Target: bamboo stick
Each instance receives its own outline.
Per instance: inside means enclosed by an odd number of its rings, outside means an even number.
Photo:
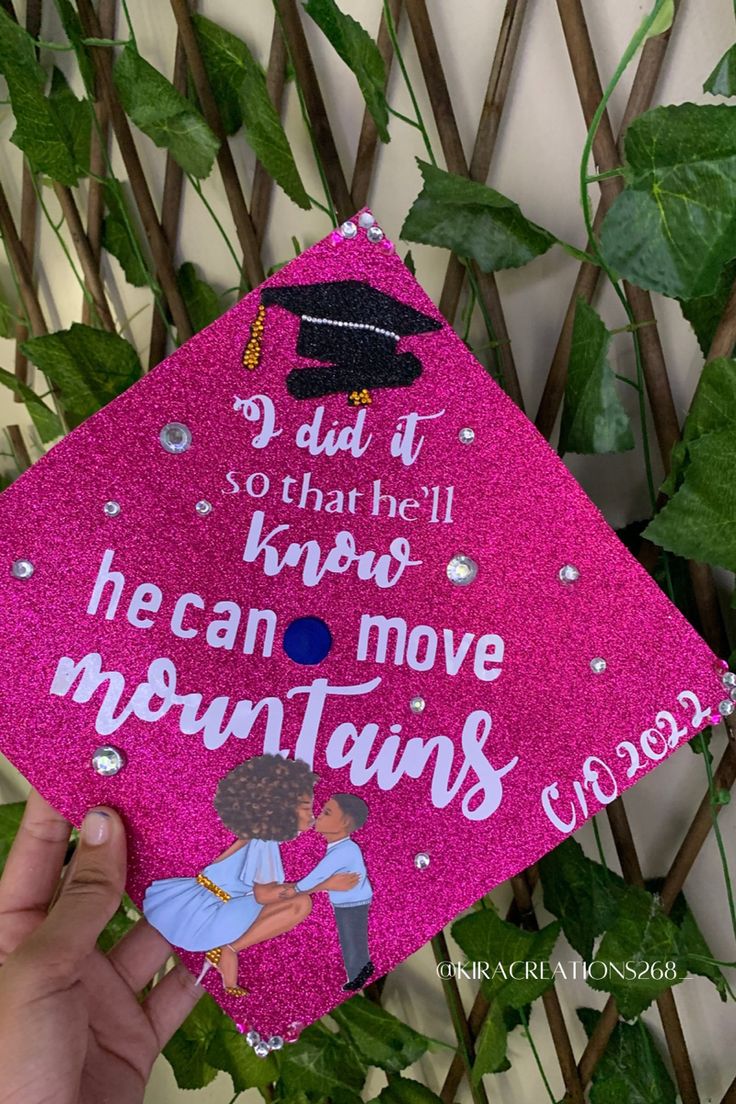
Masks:
[[[264,274],[256,233],[247,207],[235,164],[216,101],[211,88],[186,0],[170,0],[194,85],[205,120],[220,142],[217,159],[223,183],[243,255],[243,273],[252,288],[263,282]]]
[[[315,145],[322,163],[330,194],[340,220],[346,219],[357,209],[350,194],[340,161],[318,80],[311,56],[298,9],[295,0],[273,0],[279,17],[298,81],[301,88],[312,130]]]
[[[105,104],[96,92],[94,108],[97,124],[92,130],[90,148],[90,176],[88,182],[86,217],[86,234],[95,265],[99,273],[101,266],[102,242],[102,232],[104,212],[104,188],[101,181],[107,174],[107,153],[109,142],[109,115]],[[115,38],[117,0],[101,0],[97,10],[103,38]],[[91,317],[90,305],[86,297],[82,299],[82,322],[90,325]]]
[[[171,155],[167,152],[162,203],[162,231],[172,250],[178,234],[183,186],[183,169]],[[149,372],[165,358],[167,349],[168,328],[162,311],[154,303],[148,359]],[[187,68],[186,57],[180,33],[177,33],[172,84],[181,94],[185,94],[187,85]]]
[[[446,80],[425,0],[405,0],[406,8],[443,150],[449,170],[459,175],[467,176],[469,171],[462,145]],[[483,272],[473,263],[476,279],[499,346],[497,350],[505,383],[505,390],[523,411],[523,401],[504,315],[494,275]]]
[[[286,47],[278,18],[275,14],[266,75],[267,91],[277,113],[281,115],[284,97],[286,66],[288,57]],[[255,166],[251,196],[251,215],[259,247],[262,247],[267,227],[272,201],[274,186],[273,179],[258,159]]]
[[[377,131],[372,115],[365,108],[362,122],[351,185],[352,200],[356,210],[366,206],[379,143]],[[376,43],[385,65],[386,77],[384,93],[387,87],[393,56],[393,50],[384,13],[382,11]],[[394,25],[398,30],[401,15],[403,0],[389,0],[389,9]]]
[[[100,84],[102,98],[106,104],[146,235],[149,242],[160,284],[169,305],[173,319],[182,340],[189,338],[193,332],[184,301],[178,287],[173,259],[159,220],[127,119],[118,100],[112,77],[112,61],[108,47],[89,47]],[[78,12],[85,35],[89,37],[101,37],[101,28],[90,0],[78,0]]]

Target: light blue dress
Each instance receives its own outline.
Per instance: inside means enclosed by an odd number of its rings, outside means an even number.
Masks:
[[[155,881],[147,888],[143,902],[143,913],[150,924],[175,946],[188,951],[206,951],[235,940],[248,930],[264,906],[256,901],[253,890],[256,883],[285,882],[278,842],[252,839],[241,848],[225,859],[210,864],[201,871],[210,881],[230,895],[230,900],[225,901],[197,882],[196,878],[179,877]]]

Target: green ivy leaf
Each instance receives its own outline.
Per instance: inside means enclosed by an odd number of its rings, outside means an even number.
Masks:
[[[703,92],[729,97],[736,94],[736,45],[732,45],[720,59],[703,84]]]
[[[229,135],[235,134],[243,123],[240,99],[240,90],[246,68],[257,65],[245,43],[241,39],[209,19],[196,13],[192,15],[194,29],[212,92],[217,104],[224,131]]]
[[[0,383],[21,396],[40,438],[42,443],[46,444],[63,435],[63,427],[57,415],[32,389],[22,382],[13,374],[0,367]]]
[[[648,1007],[658,994],[682,981],[687,971],[682,936],[674,922],[663,912],[657,898],[641,887],[630,885],[626,889],[618,914],[602,939],[591,965],[598,964],[606,967],[588,974],[587,982],[592,988],[613,994],[623,1017],[630,1018],[637,1016]],[[674,977],[656,976],[670,969],[669,964],[673,964]]]
[[[341,11],[334,0],[309,0],[304,5],[305,10],[320,28],[338,54],[356,77],[367,107],[374,121],[380,139],[386,144],[390,139],[388,128],[388,109],[384,90],[386,82],[385,64],[376,44],[368,33],[355,19]]]
[[[681,945],[686,958],[688,972],[708,978],[715,986],[723,1002],[728,1000],[728,987],[725,977],[719,967],[713,963],[705,962],[701,959],[714,959],[713,955],[681,890],[677,895],[669,913],[671,921],[679,928],[681,936]],[[646,888],[651,892],[660,892],[665,878],[647,879]]]
[[[327,1097],[336,1104],[360,1104],[361,1098],[360,1094],[365,1081],[366,1069],[359,1056],[347,1040],[340,1034],[334,1033],[320,1022],[308,1027],[299,1037],[298,1041],[277,1052],[277,1057],[282,1087],[286,1095],[296,1094],[303,1090],[310,1096],[316,1094]]]
[[[644,42],[665,32],[671,27],[674,17],[674,0],[664,0],[664,2],[643,40]],[[648,15],[643,18],[647,19]]]
[[[2,294],[0,294],[0,337],[8,339],[14,338],[18,319],[14,310],[6,300]]]
[[[136,287],[142,287],[149,284],[149,275],[144,262],[145,254],[140,238],[136,236],[135,245],[131,237],[133,223],[121,183],[113,178],[106,178],[103,187],[107,213],[103,221],[102,232],[102,245],[121,265],[127,282]]]
[[[88,175],[90,163],[90,145],[92,121],[92,107],[89,99],[80,100],[74,95],[63,74],[57,67],[53,67],[50,94],[49,98],[58,119],[64,130],[66,143],[81,174]]]
[[[213,288],[203,280],[198,277],[195,266],[189,262],[184,262],[177,272],[177,282],[186,306],[187,312],[195,332],[200,331],[220,317],[223,311],[219,296]]]
[[[673,448],[670,460],[670,472],[661,489],[666,495],[672,495],[681,484],[688,465],[690,443],[710,433],[736,429],[736,361],[729,358],[717,358],[704,366],[683,429],[682,437]]]
[[[392,1077],[388,1085],[369,1104],[392,1104],[441,1104],[441,1098],[424,1085],[416,1080],[397,1075]]]
[[[546,251],[557,241],[552,234],[526,219],[516,203],[485,185],[439,169],[425,162],[417,161],[425,183],[422,191],[413,204],[402,227],[401,236],[407,240],[447,248],[461,256],[474,258],[482,270],[488,272],[506,268],[519,267]]]
[[[83,43],[85,37],[77,11],[69,0],[55,0],[55,6],[64,30],[70,43],[73,47],[85,87],[90,95],[94,96],[95,88],[95,71],[90,57]]]
[[[561,425],[559,447],[561,452],[605,454],[625,451],[634,447],[633,435],[629,419],[618,395],[614,374],[608,362],[608,352],[612,336],[597,313],[582,297],[578,297],[576,304],[568,371]]]
[[[534,1000],[553,984],[554,978],[551,970],[545,970],[562,926],[556,921],[535,932],[525,931],[501,919],[493,909],[482,909],[461,918],[451,926],[452,936],[471,961],[491,964],[491,976],[482,980],[482,988],[489,1000],[497,1000],[502,1004],[518,1009]],[[511,963],[529,962],[526,976],[516,968],[512,977]]]
[[[593,1073],[590,1095],[590,1104],[656,1104],[675,1104],[677,1096],[675,1086],[644,1022],[640,1020],[632,1026],[619,1021],[610,1037],[607,1046]],[[599,1011],[589,1008],[578,1008],[577,1014],[590,1038],[601,1015]]]
[[[71,428],[79,424],[133,384],[141,375],[140,364],[135,350],[131,344],[117,334],[109,333],[74,322],[69,329],[30,339],[22,344],[23,353],[56,385]]]
[[[730,262],[721,270],[715,290],[712,294],[679,301],[682,312],[694,331],[704,357],[707,357],[715,334],[725,310],[736,276],[736,260]]]
[[[625,133],[626,187],[613,203],[602,224],[600,246],[606,261],[619,275],[637,285],[681,300],[713,294],[723,266],[734,257],[736,225],[736,111],[728,105],[705,106],[686,103],[657,107],[632,120]]]
[[[304,210],[311,207],[279,116],[268,94],[264,72],[242,40],[201,15],[193,15],[193,22],[203,58],[226,132],[233,133],[243,124],[248,142],[267,172],[293,201]]]
[[[330,1015],[353,1045],[363,1060],[388,1072],[397,1072],[411,1065],[425,1053],[429,1046],[429,1040],[378,1005],[359,995],[333,1009]]]
[[[732,429],[707,434],[688,443],[688,462],[682,484],[645,529],[643,536],[662,547],[686,558],[723,567],[732,571],[736,570],[736,442]]]
[[[184,171],[198,178],[208,177],[220,144],[202,116],[174,86],[139,54],[131,42],[120,53],[113,70],[114,82],[124,110],[135,124],[159,147],[168,150]]]
[[[20,825],[26,802],[17,802],[0,805],[0,874],[2,874],[7,857]]]
[[[476,1055],[471,1075],[473,1085],[477,1085],[484,1074],[500,1072],[509,1067],[507,1056],[508,1032],[501,1004],[495,1000],[490,1003],[488,1011],[475,1044]]]
[[[581,846],[576,840],[568,838],[539,860],[544,907],[561,921],[562,929],[569,943],[586,962],[592,958],[594,940],[612,924],[625,896],[626,885],[621,877],[585,855]]]
[[[208,1044],[219,1028],[219,1023],[222,1013],[212,998],[204,996],[169,1041],[163,1049],[163,1055],[171,1064],[177,1084],[182,1089],[195,1089],[204,1087],[213,1081],[217,1075],[218,1069],[207,1061]]]
[[[213,999],[206,995],[199,1002],[163,1050],[163,1054],[171,1064],[178,1086],[183,1089],[201,1088],[212,1082],[219,1071],[227,1072],[232,1078],[234,1091],[238,1093],[252,1087],[261,1088],[275,1080],[277,1075],[276,1064],[272,1056],[259,1060],[231,1019],[223,1013]]]
[[[86,159],[78,160],[80,122],[84,113],[90,119],[91,107],[87,101],[79,102],[69,90],[67,95],[59,95],[48,97],[44,94],[46,74],[36,60],[34,42],[28,33],[0,8],[0,71],[5,76],[16,125],[11,141],[26,154],[33,171],[43,173],[62,184],[75,185],[81,175],[89,172],[88,139]]]

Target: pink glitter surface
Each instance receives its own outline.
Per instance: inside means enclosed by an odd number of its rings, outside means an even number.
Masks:
[[[0,510],[1,749],[51,803],[76,824],[95,803],[113,804],[125,817],[130,839],[129,894],[138,905],[154,879],[195,875],[233,841],[212,807],[218,781],[239,762],[264,751],[264,720],[249,735],[206,747],[201,732],[182,733],[180,708],[152,697],[147,719],[132,711],[111,733],[99,727],[105,685],[83,702],[50,690],[60,659],[99,653],[103,671],[120,673],[119,716],[158,658],[175,667],[177,693],[202,695],[201,715],[213,699],[280,699],[284,723],[266,748],[314,758],[316,809],[336,790],[359,793],[371,809],[366,825],[356,833],[374,890],[368,930],[376,977],[392,969],[476,899],[544,854],[701,729],[723,697],[718,660],[619,540],[546,441],[487,374],[449,326],[403,339],[398,349],[418,356],[423,372],[411,386],[376,389],[365,411],[347,405],[345,394],[296,401],[286,392],[286,373],[308,363],[295,354],[299,319],[279,306],[268,307],[260,365],[247,372],[241,362],[261,297],[259,288],[57,445],[2,495]],[[316,1020],[348,996],[331,904],[321,892],[309,917],[292,931],[240,954],[240,982],[251,994],[245,999],[226,997],[213,969],[204,984],[234,1019],[267,1035]],[[267,286],[359,279],[441,322],[441,316],[394,251],[370,242],[362,228],[353,241],[331,234],[271,278]],[[323,559],[340,531],[350,531],[358,553],[386,554],[396,537],[409,541],[412,562],[390,588],[360,577],[355,565],[307,587],[300,564],[270,576],[243,556],[249,527],[259,509],[273,544],[282,556],[289,542],[319,541]],[[417,625],[435,630],[438,648],[432,666],[422,662],[431,632],[418,633],[402,655],[357,657],[362,616],[404,618],[408,637]],[[333,650],[316,666],[298,666],[282,650],[283,632],[292,620],[309,613],[326,621],[333,635]],[[299,427],[311,421],[323,406],[322,431],[364,423],[365,453],[311,456],[296,444]],[[245,618],[250,608],[275,611],[277,628],[271,657],[243,653]],[[228,600],[243,608],[243,620],[233,649],[212,647],[204,637],[216,603]],[[324,841],[308,831],[280,848],[287,880],[303,876],[324,853]],[[307,694],[289,692],[325,679],[331,687],[354,687],[380,679],[370,692],[328,696],[320,717],[302,726]],[[253,444],[259,430],[234,400],[268,396],[281,433],[261,449]],[[111,584],[96,614],[87,612],[105,550],[126,581],[116,611],[108,610]],[[346,722],[375,735],[365,767],[340,759],[334,730]],[[411,465],[390,452],[398,420],[419,413],[422,448]],[[388,777],[409,742],[445,737],[420,772]],[[92,752],[103,743],[123,749],[128,763],[116,777],[102,778],[91,767]],[[131,623],[127,614],[135,590],[145,582],[162,590],[161,607]],[[493,664],[475,656],[483,634],[497,634],[505,645],[498,678],[479,678]],[[193,433],[189,450],[172,456],[158,442],[162,426],[183,422]],[[175,602],[186,592],[200,596],[202,607],[189,605],[184,621],[197,634],[177,637],[170,627]],[[477,578],[463,587],[448,580],[447,564],[458,553],[477,561]],[[9,569],[19,557],[34,562],[32,578],[16,580]],[[297,499],[305,472],[325,497],[316,511],[317,495]],[[557,575],[565,563],[580,569],[577,582],[564,584]],[[443,747],[453,751],[442,795]],[[404,503],[402,519],[387,498],[374,503],[377,492]],[[293,476],[291,503],[283,502],[284,477]],[[491,804],[495,786],[497,808],[478,818],[481,801]],[[121,504],[118,517],[103,514],[107,499]],[[207,517],[194,511],[201,498],[214,505]],[[457,436],[465,426],[476,432],[470,445]],[[414,856],[426,851],[428,868],[416,869]],[[591,671],[593,657],[605,658],[605,672]],[[202,954],[183,954],[198,973]],[[408,703],[419,695],[426,707],[415,714]]]

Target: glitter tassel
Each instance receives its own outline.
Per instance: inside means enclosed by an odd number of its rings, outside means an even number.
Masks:
[[[248,343],[243,356],[243,366],[249,370],[255,370],[259,365],[261,354],[261,346],[265,323],[266,308],[262,303],[258,308],[256,316],[252,324]]]

